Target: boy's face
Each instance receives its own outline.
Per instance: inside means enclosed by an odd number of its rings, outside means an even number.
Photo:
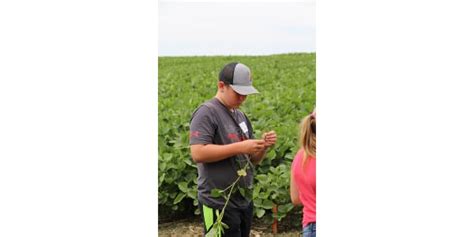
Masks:
[[[228,108],[239,108],[242,103],[246,100],[247,95],[241,95],[234,91],[229,85],[225,85],[223,82],[219,82],[219,89],[221,92],[225,103]]]

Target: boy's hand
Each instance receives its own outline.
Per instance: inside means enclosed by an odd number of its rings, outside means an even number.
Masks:
[[[277,135],[275,131],[269,131],[271,132],[267,132],[262,135],[262,139],[263,139],[265,143],[264,144],[265,148],[267,148],[275,144],[277,140]]]
[[[254,139],[250,139],[248,140],[242,141],[243,151],[243,153],[250,154],[252,154],[257,153],[265,149],[265,141],[263,140]]]

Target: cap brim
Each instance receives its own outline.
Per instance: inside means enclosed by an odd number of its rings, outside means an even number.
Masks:
[[[243,95],[256,94],[260,92],[252,86],[244,86],[234,85],[230,85],[233,90],[239,94]]]

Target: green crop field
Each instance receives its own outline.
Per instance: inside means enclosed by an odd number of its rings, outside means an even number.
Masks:
[[[254,216],[260,221],[269,223],[273,220],[272,207],[278,205],[277,219],[281,220],[290,215],[301,218],[301,210],[292,206],[289,194],[289,182],[291,162],[298,148],[298,125],[301,119],[313,110],[316,100],[315,53],[298,53],[264,56],[213,56],[179,57],[160,57],[158,65],[159,82],[158,91],[159,160],[158,169],[159,212],[160,220],[173,220],[185,215],[200,214],[197,205],[197,169],[190,156],[189,149],[189,120],[192,113],[197,106],[215,96],[219,71],[227,63],[236,61],[247,65],[252,70],[253,84],[261,93],[249,96],[240,109],[246,113],[251,121],[257,138],[265,131],[276,130],[278,137],[276,145],[270,149],[262,163],[256,169],[253,193],[255,209]],[[292,219],[298,226],[300,219]]]

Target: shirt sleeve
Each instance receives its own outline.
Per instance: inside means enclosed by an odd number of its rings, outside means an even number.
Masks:
[[[212,116],[210,109],[206,106],[201,106],[193,113],[190,124],[190,145],[199,144],[210,144],[214,143],[214,139],[216,128],[216,124]]]

